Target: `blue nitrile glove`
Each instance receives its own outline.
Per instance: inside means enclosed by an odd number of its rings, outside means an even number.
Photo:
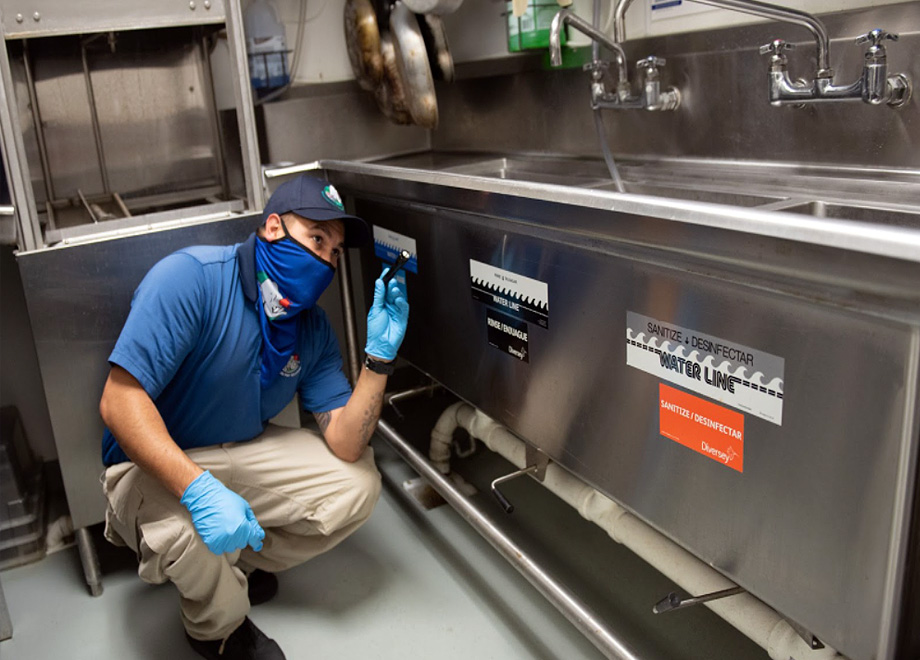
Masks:
[[[265,534],[246,500],[226,487],[207,470],[189,484],[182,496],[180,501],[191,513],[193,524],[209,550],[216,554],[221,554],[244,548],[248,545],[260,552]]]
[[[400,281],[399,274],[391,280],[385,288],[382,278],[389,269],[387,267],[376,281],[373,303],[368,314],[367,325],[367,341],[365,352],[372,357],[389,361],[395,358],[406,332],[409,309],[405,283]]]

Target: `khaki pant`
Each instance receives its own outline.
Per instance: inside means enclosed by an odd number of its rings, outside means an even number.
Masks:
[[[171,580],[179,590],[181,617],[188,633],[197,640],[225,639],[249,613],[246,575],[256,568],[274,572],[291,568],[335,546],[360,526],[370,515],[380,494],[380,476],[375,467],[372,448],[368,448],[358,461],[350,464],[335,457],[320,436],[306,429],[288,429],[270,425],[260,437],[250,442],[224,444],[187,451],[189,458],[248,501],[266,534],[262,551],[256,552],[250,548],[221,555],[210,552],[194,528],[189,513],[177,498],[131,462],[108,467],[103,478],[108,505],[106,516],[106,536],[113,544],[130,546],[138,554],[140,578],[156,585]]]

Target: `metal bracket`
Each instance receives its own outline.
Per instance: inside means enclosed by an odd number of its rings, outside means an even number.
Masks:
[[[673,591],[655,605],[652,610],[655,615],[700,604],[711,601],[745,593],[744,589],[738,585],[731,588],[699,596],[682,599]],[[809,646],[813,650],[818,650],[824,648],[824,644],[812,633],[794,622],[786,619],[789,624],[795,631]]]
[[[652,609],[653,613],[657,614],[693,606],[714,600],[720,599],[740,594],[745,592],[744,588],[736,586],[731,588],[699,596],[683,599],[674,592],[669,593],[667,597],[658,602]]]
[[[439,493],[431,487],[427,480],[422,477],[415,477],[415,478],[407,480],[402,483],[403,490],[419,504],[424,510],[430,510],[438,507],[446,503]]]
[[[544,482],[546,469],[550,461],[549,457],[539,449],[524,442],[525,446],[525,459],[526,465],[535,467],[536,469],[532,474],[539,482]]]
[[[549,457],[539,450],[525,443],[525,461],[528,466],[493,480],[490,487],[491,491],[506,513],[511,514],[514,510],[514,506],[498,489],[498,485],[516,478],[525,474],[530,474],[536,478],[540,482],[544,481],[546,469],[549,463]]]
[[[803,627],[793,621],[786,619],[787,622],[795,631],[809,646],[813,650],[818,650],[824,648],[825,645],[812,633]]]

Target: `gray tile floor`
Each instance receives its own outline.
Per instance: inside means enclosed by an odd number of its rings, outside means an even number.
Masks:
[[[399,483],[416,475],[384,448],[378,448],[378,462],[388,484],[371,520],[335,550],[281,575],[281,589],[276,599],[253,610],[252,619],[279,642],[289,658],[381,659],[596,659],[602,656],[447,505],[427,512],[401,498]],[[509,484],[508,493],[518,506],[515,515],[506,518],[485,493],[473,497],[523,546],[527,547],[576,590],[585,602],[625,635],[645,658],[765,660],[767,655],[703,607],[658,618],[650,613],[651,605],[674,586],[536,484],[525,479]],[[134,572],[133,557],[103,548],[104,595],[92,599],[84,588],[76,549],[65,550],[34,564],[0,573],[14,628],[13,639],[0,643],[2,660],[145,658],[179,660],[197,657],[186,647],[172,585],[152,586],[142,583]],[[501,459],[483,451],[461,463],[471,481],[484,481],[509,469]]]

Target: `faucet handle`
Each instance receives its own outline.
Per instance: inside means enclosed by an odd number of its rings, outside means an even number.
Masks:
[[[658,67],[662,67],[666,65],[666,59],[652,55],[645,58],[638,60],[636,66],[638,68],[657,69]]]
[[[856,43],[859,45],[867,43],[871,43],[871,46],[876,48],[882,45],[883,40],[899,41],[899,35],[894,33],[890,33],[882,29],[875,29],[857,38]]]
[[[776,39],[771,42],[760,47],[759,51],[761,55],[772,54],[778,57],[783,56],[784,51],[792,50],[795,49],[795,44],[788,43],[781,39]]]

